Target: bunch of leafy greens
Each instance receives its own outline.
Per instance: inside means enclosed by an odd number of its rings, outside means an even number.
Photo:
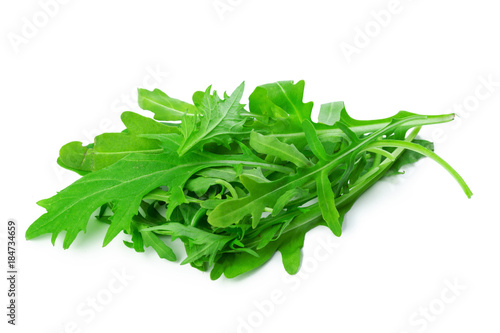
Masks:
[[[210,88],[194,93],[192,104],[172,98],[159,90],[150,91],[139,89],[139,106],[154,113],[154,120],[132,112],[124,112],[121,117],[126,129],[120,133],[105,133],[96,137],[94,143],[84,146],[79,142],[71,142],[61,148],[58,163],[63,167],[84,176],[51,198],[37,202],[48,211],[34,222],[26,232],[27,240],[50,232],[53,244],[60,232],[65,231],[63,247],[68,248],[81,230],[85,232],[90,217],[95,213],[98,220],[110,224],[104,239],[105,246],[122,231],[130,237],[125,245],[139,252],[150,246],[164,259],[175,261],[177,256],[167,244],[172,240],[179,239],[184,243],[187,256],[182,262],[204,271],[211,269],[211,278],[216,279],[223,275],[232,278],[261,266],[279,250],[286,271],[292,275],[299,270],[305,234],[316,226],[325,225],[337,236],[341,235],[343,218],[359,196],[382,177],[399,173],[402,166],[427,156],[438,162],[455,178],[469,197],[473,195],[459,174],[432,151],[432,142],[415,139],[421,126],[446,122],[454,118],[454,114],[436,115],[422,115],[401,111],[392,117],[369,121],[352,119],[347,113],[341,101],[321,105],[318,123],[311,121],[312,102],[303,103],[304,82],[282,81],[258,86],[250,96],[248,111],[240,102],[244,88],[243,83],[230,95],[224,94],[222,99]]]

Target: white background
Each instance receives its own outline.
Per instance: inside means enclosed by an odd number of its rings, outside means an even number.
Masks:
[[[1,163],[1,262],[6,262],[5,224],[10,217],[18,222],[18,325],[8,332],[168,332],[395,332],[499,332],[500,299],[498,187],[498,139],[500,95],[499,9],[494,1],[417,1],[403,0],[381,26],[372,14],[393,8],[389,1],[266,1],[262,0],[130,1],[69,1],[43,9],[40,1],[3,1],[0,7],[0,93],[2,158]],[[26,243],[23,232],[44,210],[34,203],[56,193],[79,177],[55,166],[59,146],[76,139],[88,143],[97,133],[122,130],[119,112],[138,109],[134,102],[136,87],[159,88],[175,97],[189,101],[192,93],[211,84],[220,92],[233,89],[244,79],[247,89],[244,102],[254,86],[279,80],[306,80],[305,101],[315,101],[315,113],[321,103],[343,99],[351,116],[362,119],[386,117],[402,109],[418,113],[437,114],[463,110],[458,121],[424,130],[422,136],[436,142],[436,151],[462,174],[475,194],[469,201],[451,177],[434,162],[426,158],[399,177],[383,180],[363,196],[346,217],[344,233],[338,240],[324,228],[317,228],[306,236],[303,268],[292,280],[285,274],[279,253],[261,269],[240,279],[211,281],[208,274],[158,258],[151,250],[141,255],[124,247],[119,238],[101,249],[104,227],[91,221],[86,235],[81,234],[69,250],[62,250],[62,236],[53,248],[47,236]],[[6,326],[6,280],[1,278],[1,326]],[[124,272],[132,279],[121,283],[113,277]],[[348,44],[358,52],[346,57],[342,50]],[[99,311],[92,310],[88,302],[97,297]],[[428,318],[418,313],[430,307]],[[370,36],[363,38],[360,32],[367,28]],[[461,285],[454,293],[449,283]],[[481,82],[488,79],[497,83],[487,85]]]

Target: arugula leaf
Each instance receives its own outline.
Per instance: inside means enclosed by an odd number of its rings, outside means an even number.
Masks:
[[[322,142],[318,139],[317,133],[312,123],[309,119],[305,119],[302,124],[307,142],[310,149],[316,157],[320,160],[327,161],[332,157],[327,154]]]
[[[332,102],[330,103],[322,104],[319,111],[318,120],[321,123],[328,125],[332,125],[336,123],[336,122],[340,120],[340,115],[346,112],[344,102]]]
[[[271,116],[277,120],[286,117],[286,119],[292,127],[301,129],[303,120],[310,119],[313,106],[313,102],[303,103],[304,81],[299,81],[294,85],[293,81],[281,81],[263,85],[256,88],[249,98],[250,104],[250,112],[267,116]]]
[[[52,242],[54,243],[57,236],[63,230],[67,231],[63,245],[67,249],[80,231],[85,231],[90,214],[104,204],[111,203],[114,214],[110,219],[111,223],[104,241],[104,245],[108,244],[121,230],[129,231],[130,221],[137,211],[142,198],[157,187],[164,186],[169,186],[170,213],[176,206],[186,202],[182,192],[182,187],[193,174],[206,167],[224,166],[228,163],[238,163],[261,167],[272,166],[251,156],[244,155],[219,156],[208,153],[189,154],[182,158],[172,153],[158,154],[142,154],[134,153],[129,155],[107,168],[88,174],[51,198],[40,201],[39,205],[47,209],[48,213],[44,214],[28,228],[26,235],[28,239],[33,238],[45,233],[53,233]]]
[[[285,161],[289,161],[293,163],[298,167],[302,167],[313,166],[312,162],[307,159],[293,144],[288,144],[280,142],[277,138],[262,135],[256,132],[252,131],[250,135],[250,146],[256,151],[261,154],[265,154],[277,157]]]
[[[204,231],[191,226],[185,225],[178,223],[168,223],[163,225],[149,228],[144,230],[151,231],[158,231],[168,235],[171,235],[173,240],[177,238],[184,238],[188,239],[190,247],[189,256],[180,264],[185,264],[193,262],[203,257],[207,257],[209,265],[212,265],[217,255],[233,237],[219,235]]]
[[[272,211],[272,215],[275,216],[282,211],[285,206],[286,205],[291,201],[294,199],[298,199],[302,198],[307,197],[308,193],[308,191],[299,187],[297,187],[290,190],[286,191],[283,195],[278,198],[274,206]]]
[[[335,200],[333,190],[332,190],[330,181],[328,178],[328,171],[325,169],[318,173],[316,178],[318,199],[319,204],[322,214],[323,218],[326,222],[328,226],[336,236],[341,236],[341,227],[339,219],[340,215],[335,206]]]
[[[160,258],[165,259],[171,261],[176,261],[176,256],[172,249],[165,244],[157,235],[150,231],[144,229],[140,231],[144,242],[145,247],[152,247],[158,254]]]
[[[192,116],[197,112],[196,107],[193,105],[170,97],[160,90],[158,88],[151,91],[144,89],[138,89],[138,101],[139,105],[142,109],[152,111],[155,119],[163,121],[175,121],[180,120],[187,115]]]
[[[122,121],[126,127],[129,134],[138,136],[144,134],[160,134],[175,133],[179,133],[178,127],[172,124],[161,123],[156,121],[152,119],[130,111],[126,111],[122,113],[121,118]]]
[[[262,265],[270,259],[276,251],[280,251],[282,255],[282,260],[286,271],[290,274],[295,274],[298,270],[300,266],[301,256],[301,249],[303,246],[305,235],[311,229],[321,224],[321,214],[315,210],[311,210],[296,217],[278,240],[270,242],[263,248],[256,250],[258,257],[245,253],[229,254],[224,255],[215,263],[214,270],[214,274],[210,276],[214,280],[220,277],[222,273],[228,278],[233,278],[242,274],[250,271]],[[246,245],[249,246],[259,244],[254,242]]]
[[[73,171],[83,176],[93,171],[94,167],[93,166],[92,159],[86,157],[92,155],[93,148],[93,144],[85,146],[83,146],[81,142],[74,141],[64,145],[59,152],[59,156],[57,162],[60,166],[71,171]],[[88,153],[90,149],[91,154]]]
[[[220,100],[216,92],[211,95],[211,87],[208,87],[202,98],[197,105],[197,112],[194,117],[184,116],[180,129],[183,136],[183,140],[178,150],[180,156],[197,147],[201,147],[208,142],[214,142],[224,145],[228,145],[232,140],[232,135],[238,134],[241,130],[245,120],[239,113],[243,106],[239,102],[242,96],[244,88],[244,82],[229,96],[226,95],[224,100]]]
[[[63,146],[60,151],[58,162],[61,166],[78,173],[82,175],[105,168],[131,153],[159,153],[163,152],[157,141],[143,137],[144,134],[158,134],[179,133],[176,127],[164,125],[144,116],[128,111],[122,114],[121,119],[128,129],[121,133],[104,133],[95,137],[94,143],[83,147],[82,142],[71,142]]]
[[[120,133],[103,133],[86,146],[79,142],[71,142],[61,148],[58,163],[63,167],[79,173],[81,178],[49,199],[38,201],[47,211],[26,230],[27,240],[50,232],[53,244],[61,232],[65,232],[63,248],[68,248],[81,231],[85,232],[90,217],[95,211],[97,220],[109,224],[103,244],[107,244],[122,231],[130,238],[123,243],[137,252],[144,252],[146,246],[154,249],[160,258],[175,261],[176,255],[163,239],[180,239],[184,244],[187,256],[182,262],[202,271],[211,269],[210,278],[216,279],[223,275],[228,278],[239,276],[262,265],[280,251],[285,271],[293,275],[300,269],[302,249],[306,233],[317,226],[327,226],[335,236],[340,236],[345,215],[365,191],[383,177],[400,173],[401,167],[415,162],[424,156],[432,158],[451,174],[469,198],[473,194],[460,175],[446,162],[433,152],[433,143],[416,139],[421,126],[451,121],[455,115],[422,115],[401,111],[391,117],[372,120],[356,120],[347,113],[343,102],[334,102],[321,105],[318,124],[311,121],[312,102],[303,103],[304,82],[282,81],[258,86],[249,98],[249,112],[240,102],[243,92],[243,84],[221,100],[211,88],[193,93],[193,105],[172,98],[160,91],[139,90],[139,104],[143,108],[154,112],[156,120],[131,112],[124,112],[121,117],[126,128]]]
[[[344,165],[348,165],[337,187],[340,189],[347,183],[348,178],[353,170],[352,164],[354,160],[370,143],[378,140],[378,138],[384,135],[389,135],[402,128],[406,122],[412,121],[416,116],[409,114],[402,118],[399,112],[398,118],[385,127],[378,131],[371,134],[362,141],[353,142],[347,147],[333,156],[329,162],[325,163],[319,163],[314,167],[303,169],[298,169],[295,175],[283,177],[282,179],[269,183],[257,183],[241,176],[241,182],[249,192],[249,196],[236,200],[226,200],[220,204],[209,214],[208,221],[211,225],[219,227],[226,227],[232,223],[237,223],[247,215],[252,215],[252,227],[256,227],[260,221],[260,217],[266,207],[273,207],[280,196],[294,188],[299,187],[316,178],[318,174],[324,170],[329,171]]]

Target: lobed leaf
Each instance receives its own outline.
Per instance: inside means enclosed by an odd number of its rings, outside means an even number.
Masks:
[[[62,246],[67,249],[81,231],[85,232],[89,218],[97,210],[97,220],[109,225],[103,244],[107,244],[123,230],[131,239],[123,243],[138,252],[143,252],[145,246],[153,248],[161,258],[176,261],[176,255],[164,241],[163,236],[182,240],[188,256],[181,262],[203,271],[212,267],[211,278],[239,276],[264,264],[279,250],[286,271],[293,275],[300,269],[302,249],[306,233],[316,226],[325,225],[337,236],[341,235],[344,217],[359,196],[383,176],[399,173],[402,166],[416,162],[423,154],[434,159],[453,175],[469,197],[473,194],[458,173],[432,151],[431,142],[414,140],[421,126],[453,120],[453,115],[426,116],[402,111],[391,117],[372,120],[356,120],[347,113],[343,102],[335,102],[321,105],[318,124],[311,121],[312,102],[303,103],[304,82],[282,81],[259,86],[249,97],[249,113],[240,102],[243,92],[243,83],[229,96],[225,93],[222,100],[211,88],[193,93],[193,104],[174,99],[160,91],[139,90],[139,103],[142,108],[154,112],[156,120],[131,112],[124,112],[121,117],[126,129],[120,133],[105,133],[96,137],[94,142],[85,146],[80,142],[71,142],[61,149],[58,164],[84,176],[52,197],[39,202],[47,211],[29,227],[26,233],[27,240],[50,232],[53,244],[61,232],[66,232]]]
[[[194,117],[184,116],[180,129],[183,135],[183,140],[177,152],[180,156],[197,147],[201,148],[205,144],[209,142],[216,142],[220,144],[227,145],[232,142],[233,136],[241,132],[243,123],[246,121],[239,113],[243,106],[239,103],[245,86],[243,82],[231,95],[222,100],[218,97],[216,92],[211,94],[211,87],[207,88],[202,98],[197,105],[197,112]]]

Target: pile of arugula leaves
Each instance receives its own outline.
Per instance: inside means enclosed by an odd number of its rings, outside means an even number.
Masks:
[[[150,91],[139,88],[139,106],[154,113],[153,119],[128,111],[120,116],[126,128],[122,133],[105,133],[96,137],[94,143],[84,146],[79,142],[68,143],[60,149],[59,165],[82,175],[80,179],[50,198],[37,203],[48,211],[34,222],[26,232],[27,240],[51,232],[53,244],[60,232],[65,231],[63,247],[68,249],[80,231],[85,231],[90,218],[95,212],[97,219],[110,224],[104,239],[104,247],[122,231],[131,237],[125,244],[139,253],[150,246],[164,259],[175,261],[177,256],[168,245],[169,240],[181,239],[188,255],[182,262],[204,271],[211,269],[210,278],[216,279],[223,275],[232,278],[261,266],[279,250],[286,271],[292,275],[299,270],[305,234],[317,225],[325,225],[337,236],[341,235],[343,218],[359,196],[383,176],[398,174],[403,165],[413,163],[423,156],[432,158],[445,168],[458,182],[468,197],[473,194],[458,173],[434,153],[432,142],[415,139],[421,126],[451,121],[455,115],[422,115],[401,111],[392,117],[369,121],[352,119],[347,113],[341,101],[321,105],[318,123],[311,121],[313,102],[303,103],[304,82],[282,81],[258,86],[250,96],[248,110],[240,102],[244,88],[243,83],[230,95],[224,94],[222,100],[211,87],[194,93],[192,104],[172,98],[159,90]]]

